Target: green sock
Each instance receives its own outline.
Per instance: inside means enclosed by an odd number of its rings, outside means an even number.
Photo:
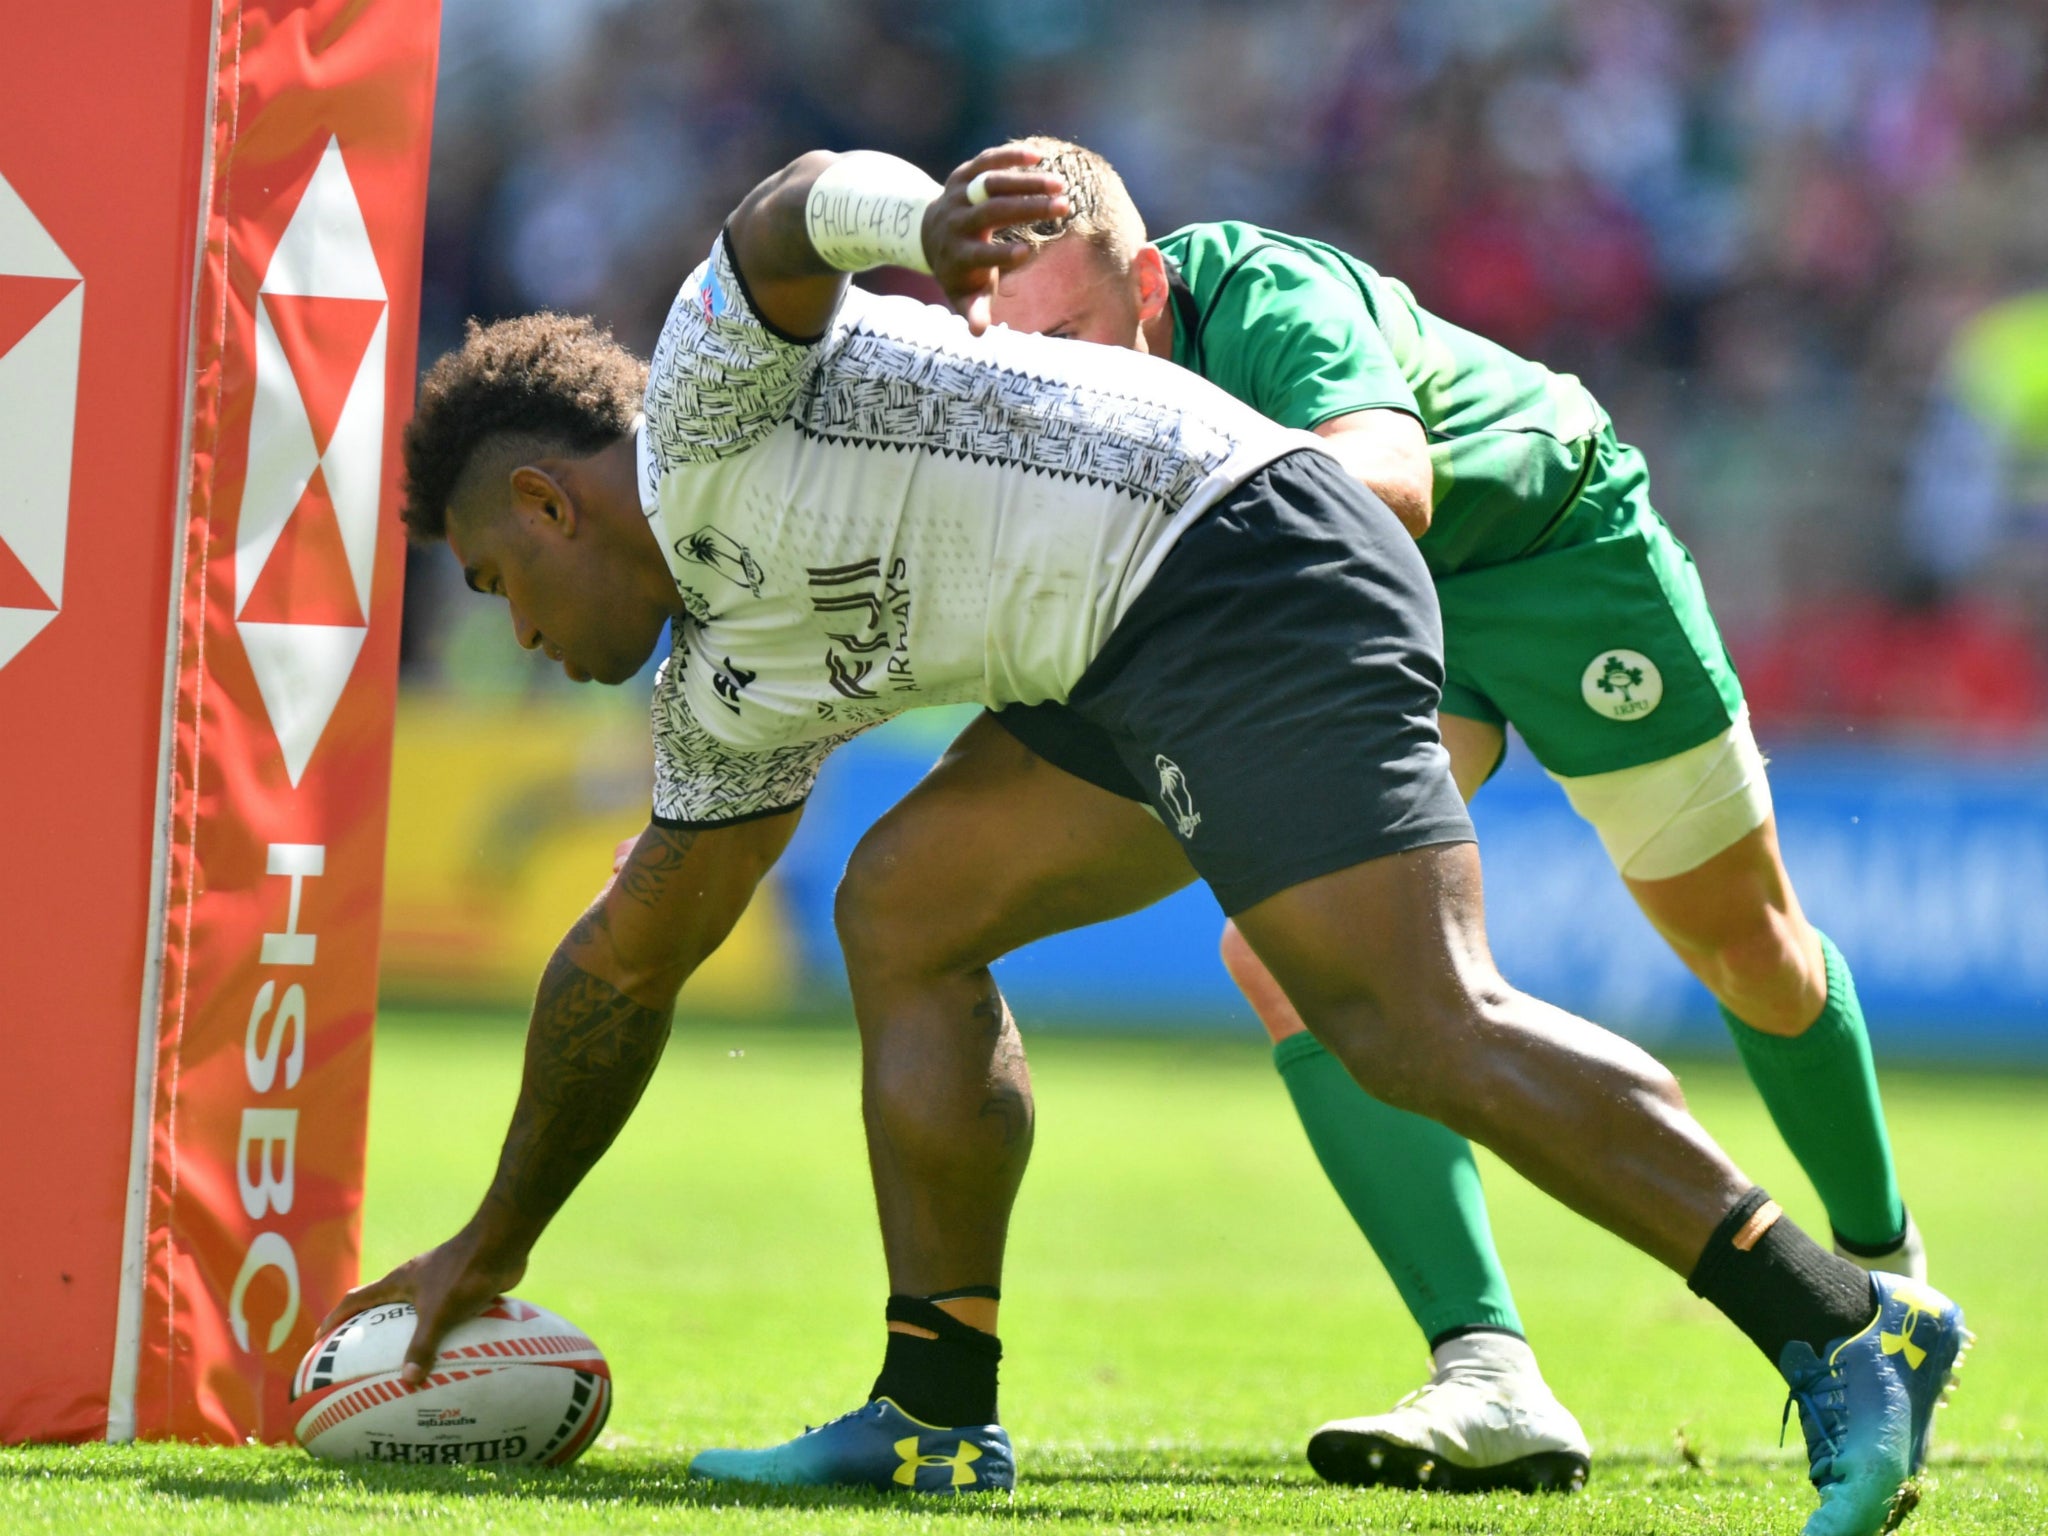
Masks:
[[[1478,1173],[1469,1143],[1445,1127],[1374,1100],[1312,1036],[1301,1032],[1276,1044],[1273,1056],[1323,1170],[1389,1274],[1424,1336],[1432,1342],[1451,1330],[1480,1326],[1523,1332],[1493,1241]]]
[[[1904,1231],[1905,1220],[1866,1027],[1848,967],[1831,940],[1822,934],[1820,940],[1826,964],[1827,1002],[1817,1021],[1803,1035],[1782,1038],[1749,1027],[1724,1007],[1721,1011],[1745,1066],[1783,1138],[1821,1197],[1837,1239],[1878,1252],[1895,1243]]]

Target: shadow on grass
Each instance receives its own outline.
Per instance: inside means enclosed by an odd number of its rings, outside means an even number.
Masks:
[[[41,1469],[65,1481],[119,1483],[184,1503],[287,1506],[305,1501],[507,1500],[592,1507],[697,1510],[709,1515],[753,1510],[902,1511],[901,1495],[860,1489],[750,1487],[689,1479],[685,1459],[613,1453],[568,1470],[411,1467],[322,1463],[284,1453],[166,1447],[179,1465],[151,1467],[146,1454],[92,1452],[43,1460]],[[1015,1522],[1179,1525],[1216,1523],[1220,1515],[1249,1513],[1240,1502],[1249,1493],[1266,1493],[1290,1506],[1292,1522],[1301,1526],[1355,1524],[1362,1500],[1370,1500],[1411,1529],[1465,1529],[1479,1503],[1449,1496],[1333,1488],[1299,1463],[1225,1454],[1198,1462],[1177,1453],[1136,1451],[1120,1454],[1044,1453],[1016,1496],[971,1495],[958,1501],[919,1503],[919,1514],[949,1514]],[[1606,1456],[1596,1471],[1593,1492],[1694,1493],[1783,1480],[1790,1490],[1793,1465],[1777,1459],[1725,1458],[1702,1473],[1660,1456]],[[2048,1472],[2048,1456],[1961,1456],[1937,1465],[1936,1474],[2023,1476]],[[1499,1498],[1551,1500],[1562,1496],[1489,1494],[1484,1502]]]

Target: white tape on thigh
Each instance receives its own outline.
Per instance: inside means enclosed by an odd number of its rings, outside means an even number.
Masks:
[[[1766,769],[1745,708],[1726,732],[1697,747],[1653,763],[1602,774],[1568,777],[1554,774],[1579,815],[1595,828],[1618,872],[1637,881],[1667,879],[1693,870],[1761,826],[1772,813]]]
[[[805,229],[815,249],[827,264],[841,271],[858,272],[887,264],[927,273],[931,270],[922,246],[923,213],[944,189],[916,166],[895,156],[873,151],[852,151],[841,155],[815,179],[805,204]]]

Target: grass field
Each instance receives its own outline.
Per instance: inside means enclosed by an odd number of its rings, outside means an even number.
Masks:
[[[539,1249],[522,1293],[570,1315],[605,1345],[618,1381],[617,1405],[601,1446],[566,1474],[325,1466],[292,1451],[142,1447],[0,1451],[0,1531],[116,1535],[152,1531],[357,1533],[419,1527],[441,1532],[952,1531],[1010,1522],[1073,1529],[1557,1533],[1753,1533],[1794,1531],[1810,1505],[1796,1425],[1779,1450],[1777,1378],[1751,1348],[1670,1276],[1489,1164],[1499,1242],[1546,1371],[1597,1447],[1593,1484],[1577,1498],[1457,1498],[1331,1489],[1302,1460],[1305,1433],[1324,1417],[1379,1409],[1423,1379],[1427,1359],[1391,1288],[1321,1180],[1263,1051],[1254,1042],[1047,1037],[1032,1044],[1039,1099],[1038,1153],[1016,1219],[1004,1312],[1004,1411],[1021,1455],[1018,1494],[959,1503],[835,1493],[741,1496],[684,1480],[695,1448],[776,1440],[857,1403],[878,1364],[883,1279],[858,1124],[851,1031],[684,1024],[634,1124]],[[1896,1072],[1888,1085],[1894,1137],[1939,1280],[1963,1299],[1982,1342],[1940,1437],[1914,1530],[2025,1536],[2048,1528],[2048,1078]],[[516,1023],[391,1016],[379,1037],[364,1265],[375,1272],[452,1231],[482,1188],[517,1079]],[[1744,1082],[1721,1066],[1684,1072],[1700,1116],[1813,1229],[1819,1214]]]

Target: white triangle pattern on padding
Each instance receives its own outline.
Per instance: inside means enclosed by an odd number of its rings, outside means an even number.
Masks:
[[[57,609],[31,609],[12,607],[0,607],[0,667],[9,661],[51,621],[57,617]]]
[[[324,456],[318,451],[301,388],[265,305],[256,304],[255,379],[247,473],[236,533],[235,619],[293,786],[297,786],[345,689],[368,631],[363,626],[243,620],[240,616],[316,469],[323,470],[355,593],[364,617],[369,616],[382,476],[388,309],[381,317],[356,370]],[[338,140],[331,138],[274,253],[258,293],[384,301],[387,295]]]
[[[81,276],[4,176],[0,174],[0,271],[8,275],[76,279]]]
[[[62,600],[85,284],[80,282],[0,358],[0,464],[6,467],[7,484],[0,492],[0,538],[50,601],[49,608],[0,607],[0,667],[4,667],[56,616]],[[79,274],[10,184],[0,175],[0,275],[79,280]]]
[[[361,626],[249,622],[237,622],[259,691],[282,750],[289,779],[296,786],[320,740],[350,676],[368,630]]]

